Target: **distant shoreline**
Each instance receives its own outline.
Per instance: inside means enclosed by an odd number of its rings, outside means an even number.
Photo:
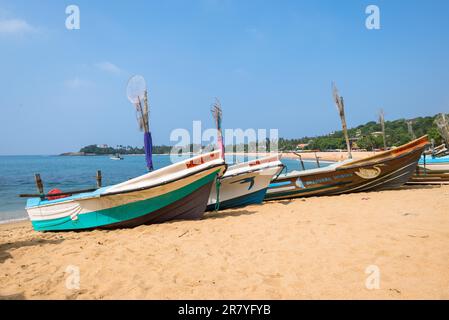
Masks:
[[[310,151],[305,151],[301,152],[278,152],[283,158],[294,159],[299,159],[299,154],[303,160],[316,160],[316,156],[319,161],[334,162],[342,161],[348,159],[347,152],[345,151],[338,151],[326,152],[316,151],[318,152]],[[231,152],[226,154],[226,156],[241,156],[260,157],[272,155],[277,153],[263,152],[258,153],[256,152]],[[365,158],[374,155],[379,152],[369,151],[352,151],[352,157],[356,160]],[[61,154],[58,156],[85,156],[89,157],[98,156],[113,156],[113,154],[88,154],[80,152],[70,152]],[[144,154],[122,154],[122,156],[144,156]],[[191,153],[179,154],[182,156],[192,156],[197,154]],[[163,153],[161,154],[153,154],[156,155],[171,155],[168,153]]]

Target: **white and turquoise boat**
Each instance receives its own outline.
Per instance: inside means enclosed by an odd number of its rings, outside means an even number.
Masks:
[[[223,176],[226,166],[219,150],[188,159],[115,185],[101,188],[91,192],[69,195],[65,195],[60,198],[54,194],[44,197],[32,198],[27,201],[26,209],[35,231],[78,230],[100,228],[111,228],[132,227],[143,224],[158,223],[175,219],[200,219],[203,215],[206,208],[210,192],[217,178]]]

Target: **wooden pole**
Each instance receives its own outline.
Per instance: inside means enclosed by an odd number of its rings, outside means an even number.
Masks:
[[[303,161],[301,155],[299,156],[301,165],[303,172],[305,170],[305,166]]]
[[[145,131],[148,132],[149,132],[149,114],[148,97],[147,90],[145,90],[144,97],[144,115],[146,116],[145,123]]]
[[[346,143],[348,155],[348,159],[352,159],[352,156],[350,143],[348,134],[344,110],[344,102],[343,97],[340,97],[338,90],[335,84],[336,83],[332,83],[333,95],[334,101],[339,112],[340,117],[342,125],[342,128]]]
[[[318,168],[320,168],[320,165],[319,158],[316,153],[315,151],[315,153],[316,163]]]
[[[416,137],[413,130],[413,122],[414,121],[410,120],[406,122],[407,124],[409,134],[411,137],[413,141],[414,139],[415,141]]]
[[[43,184],[41,179],[40,174],[36,173],[35,176],[35,181],[38,192],[42,199],[44,196],[44,191]]]
[[[301,166],[303,171],[305,170],[305,166],[304,163],[302,159],[302,157],[299,153],[295,152],[293,153],[299,157]]]
[[[382,136],[383,140],[384,150],[388,149],[387,148],[386,141],[385,129],[384,114],[383,110],[381,108],[379,115],[379,121],[381,125]]]
[[[102,175],[101,170],[97,170],[96,178],[97,184],[97,188],[101,188],[102,186]]]
[[[347,150],[349,159],[352,159],[352,156],[350,143],[348,134],[347,127],[344,110],[344,102],[343,97],[340,97],[339,102],[340,100],[340,109],[339,107],[340,112],[339,112],[342,124],[342,127],[346,142]]]

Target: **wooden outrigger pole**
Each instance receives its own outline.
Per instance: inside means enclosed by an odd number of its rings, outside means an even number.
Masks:
[[[413,120],[408,120],[407,122],[406,120],[409,135],[411,136],[412,140],[415,140],[416,139],[416,135],[414,134],[413,127]]]
[[[340,97],[336,86],[335,83],[332,83],[333,91],[333,95],[334,101],[339,112],[340,117],[342,125],[343,132],[345,137],[348,155],[348,159],[352,159],[351,147],[350,145],[345,116],[344,109],[344,102],[343,97]]]
[[[386,138],[385,129],[384,113],[383,109],[380,109],[379,116],[379,120],[381,127],[383,142],[384,150],[387,150]]]

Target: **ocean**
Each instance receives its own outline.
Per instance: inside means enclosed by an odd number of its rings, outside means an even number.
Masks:
[[[22,193],[37,193],[34,178],[34,173],[40,173],[46,193],[53,188],[58,188],[64,191],[91,188],[96,187],[96,171],[101,169],[103,186],[115,184],[143,174],[147,172],[143,155],[125,155],[123,161],[113,161],[107,156],[0,156],[0,222],[24,219],[28,217],[25,210],[26,198],[19,198],[18,195]],[[155,169],[161,168],[171,164],[170,155],[154,155],[153,161]],[[299,161],[294,159],[282,159],[288,171],[301,170]],[[226,161],[230,163],[246,161],[254,157],[237,157],[227,156]],[[304,161],[306,168],[316,168],[315,161]]]

